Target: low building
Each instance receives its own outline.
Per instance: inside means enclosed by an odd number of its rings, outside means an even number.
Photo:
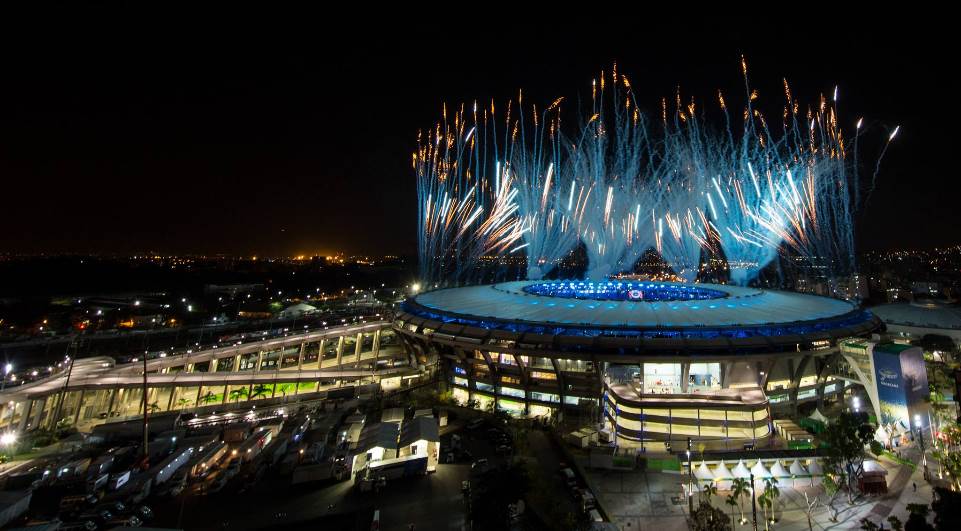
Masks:
[[[438,463],[440,440],[438,422],[433,416],[420,416],[403,423],[400,433],[398,447],[398,457],[414,456],[427,457],[427,472],[434,472]]]
[[[354,457],[352,463],[352,470],[356,473],[372,462],[396,458],[398,453],[399,424],[385,422],[366,425],[361,434],[360,439],[354,452]]]

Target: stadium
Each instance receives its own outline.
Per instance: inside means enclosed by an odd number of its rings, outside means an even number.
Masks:
[[[437,360],[442,380],[456,401],[484,409],[499,409],[518,416],[541,417],[586,414],[603,419],[603,432],[625,446],[659,445],[692,437],[721,447],[763,443],[772,436],[771,410],[796,408],[799,403],[835,397],[851,384],[837,377],[840,363],[839,343],[851,338],[870,336],[884,325],[875,315],[843,300],[791,292],[728,285],[610,280],[597,282],[579,281],[521,281],[433,290],[406,299],[393,325],[411,353],[424,360]]]

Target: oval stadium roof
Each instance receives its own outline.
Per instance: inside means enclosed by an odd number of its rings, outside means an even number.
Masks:
[[[814,321],[842,316],[858,309],[853,304],[835,299],[792,292],[763,290],[733,286],[705,284],[701,286],[725,292],[727,297],[707,300],[664,301],[652,302],[628,300],[591,300],[554,297],[531,294],[521,289],[534,282],[520,281],[496,284],[436,290],[418,295],[413,299],[418,305],[445,313],[499,320],[574,325],[657,328],[748,326]]]

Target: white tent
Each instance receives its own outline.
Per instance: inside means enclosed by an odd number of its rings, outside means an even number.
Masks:
[[[808,473],[796,458],[789,467],[790,473],[795,476],[804,476],[808,475]]]
[[[829,419],[825,416],[816,408],[813,413],[807,418],[814,420],[816,420],[825,424],[829,424],[830,423]]]
[[[776,478],[786,478],[791,476],[791,474],[788,470],[783,467],[780,461],[776,461],[770,470],[771,475]]]
[[[768,470],[759,459],[756,464],[751,468],[751,472],[754,475],[755,479],[761,479],[770,478],[771,474]]]
[[[891,433],[887,428],[883,426],[879,426],[875,432],[874,436],[876,440],[886,444],[890,443]]]
[[[813,459],[808,467],[808,471],[811,476],[823,476],[823,470],[819,463]]]
[[[714,480],[714,476],[704,461],[695,469],[693,473],[696,479],[701,481],[710,482]]]
[[[743,460],[739,460],[737,465],[732,472],[733,476],[736,478],[741,478],[746,479],[750,478],[751,473],[745,465],[744,466]]]
[[[731,479],[734,477],[726,465],[723,460],[714,470],[714,477],[718,487],[721,490],[726,490],[730,489]]]
[[[785,486],[792,486],[793,483],[790,472],[781,465],[780,461],[775,461],[774,465],[770,469],[771,474],[776,480],[779,485]]]

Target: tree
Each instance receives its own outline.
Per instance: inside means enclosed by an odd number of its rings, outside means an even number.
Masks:
[[[700,501],[698,508],[691,514],[691,529],[694,531],[731,531],[731,519],[721,510],[704,501]]]
[[[234,402],[239,402],[240,399],[248,396],[249,392],[247,387],[241,387],[230,391],[229,395],[230,399],[236,401]]]
[[[743,478],[735,478],[732,483],[731,495],[737,500],[740,516],[739,522],[743,524],[745,521],[743,509],[742,498],[749,492],[748,481]]]
[[[944,439],[940,441],[936,440],[935,451],[935,455],[941,466],[946,472],[952,483],[956,489],[961,489],[961,450],[961,427],[957,423],[953,423],[941,428],[941,434]]]
[[[927,522],[926,519],[929,512],[929,507],[925,504],[908,504],[906,507],[909,512],[909,516],[904,526],[904,531],[934,531],[934,527]]]
[[[935,514],[934,520],[935,528],[939,531],[944,531],[961,529],[961,493],[956,492],[940,487],[935,487],[935,501],[930,505]]]
[[[867,422],[867,413],[842,412],[821,434],[822,440],[825,444],[825,456],[824,460],[826,473],[835,477],[839,487],[844,487],[847,492],[849,503],[853,503],[855,494],[858,488],[858,478],[862,475],[865,455],[864,447],[873,439],[875,428]]]
[[[812,518],[813,512],[816,507],[818,503],[818,497],[816,497],[812,500],[809,499],[807,492],[803,492],[806,504],[806,511],[807,522],[809,527],[809,531],[813,531],[813,520]]]
[[[703,500],[707,502],[707,503],[711,503],[712,496],[716,496],[718,491],[717,487],[713,483],[705,484],[701,492]]]
[[[771,510],[771,514],[769,519],[771,523],[776,523],[775,510],[777,504],[777,500],[780,495],[780,492],[776,484],[776,480],[768,479],[764,479],[764,490],[762,496],[767,499],[767,505]]]
[[[160,411],[161,409],[157,402],[152,403],[148,404],[148,410],[150,413],[154,413]]]
[[[200,401],[204,403],[204,404],[208,404],[219,400],[219,395],[217,395],[208,390],[208,392],[201,396]]]
[[[738,501],[732,493],[728,495],[725,499],[725,503],[731,506],[731,519],[733,523],[734,517],[734,510],[738,505]],[[743,514],[742,519],[743,521]]]
[[[253,388],[250,394],[250,399],[254,399],[260,396],[265,396],[270,392],[271,388],[270,386],[263,384],[256,384]]]
[[[188,399],[182,397],[178,399],[177,404],[180,408],[182,410],[188,405],[192,402]]]

